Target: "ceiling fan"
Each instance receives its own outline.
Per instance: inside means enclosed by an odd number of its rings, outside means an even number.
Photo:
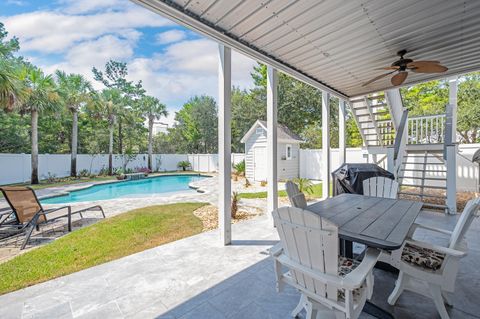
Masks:
[[[417,73],[440,73],[444,72],[448,70],[448,68],[442,65],[441,65],[439,61],[413,61],[412,59],[404,58],[404,56],[407,52],[406,50],[402,50],[396,53],[401,58],[390,65],[392,66],[379,69],[381,70],[393,70],[393,71],[380,75],[362,84],[363,87],[378,80],[391,74],[396,73],[391,79],[392,85],[397,86],[402,84],[406,80],[409,71]]]

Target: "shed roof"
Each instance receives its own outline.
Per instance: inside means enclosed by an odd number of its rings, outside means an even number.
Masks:
[[[291,142],[296,143],[303,142],[302,138],[290,130],[289,128],[282,124],[277,124],[277,137],[278,141],[283,142]],[[257,120],[242,138],[240,142],[245,143],[248,139],[255,131],[257,127],[257,126],[261,126],[266,131],[268,131],[266,121],[261,120]]]
[[[392,88],[388,77],[365,86],[361,84],[383,72],[377,69],[388,66],[397,59],[397,51],[405,49],[409,52],[406,57],[416,60],[438,60],[449,68],[448,72],[439,74],[421,74],[410,72],[404,85],[480,70],[480,24],[478,20],[480,13],[480,0],[407,0],[395,1],[375,0],[353,1],[323,0],[272,0],[268,1],[246,0],[241,1],[223,0],[131,0],[251,57],[268,64],[320,89],[325,90],[341,98],[347,98]]]

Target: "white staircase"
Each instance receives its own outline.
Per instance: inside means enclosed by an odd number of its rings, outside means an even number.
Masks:
[[[447,169],[446,163],[443,157],[443,149],[440,149],[440,145],[433,148],[426,145],[424,150],[406,150],[399,172],[398,179],[400,186],[399,197],[408,199],[417,200],[424,202],[426,207],[433,209],[444,210],[448,210],[446,201],[447,179],[446,177]]]
[[[352,112],[366,147],[385,147],[393,144],[395,136],[395,130],[390,111],[385,99],[384,94],[375,96],[358,97],[350,101],[350,104]]]
[[[400,185],[399,197],[422,201],[427,208],[441,210],[452,214],[456,213],[455,195],[456,181],[456,166],[455,161],[456,149],[453,136],[455,131],[452,122],[453,117],[451,104],[447,105],[447,113],[429,116],[423,116],[408,118],[408,111],[404,109],[399,89],[393,89],[381,94],[357,97],[350,100],[350,107],[364,142],[365,147],[369,154],[374,155],[374,162],[378,154],[386,154],[387,164],[387,169],[393,172]]]

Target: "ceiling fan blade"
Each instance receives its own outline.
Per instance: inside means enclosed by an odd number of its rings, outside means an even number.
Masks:
[[[402,71],[392,77],[391,80],[392,85],[397,86],[401,85],[406,79],[408,75],[408,72],[404,71]]]
[[[421,63],[417,63],[410,66],[410,63],[407,67],[416,73],[440,73],[445,72],[449,69],[448,68],[444,66],[439,64]]]
[[[393,73],[397,71],[398,70],[394,70],[394,71],[383,74],[376,77],[362,84],[362,86],[365,86],[376,81]]]
[[[440,64],[440,61],[430,60],[420,60],[418,61],[414,61],[409,63],[409,64],[411,63],[415,64],[416,63],[422,64],[426,63],[433,64]]]
[[[387,66],[389,67],[377,68],[374,70],[397,70],[401,67],[397,66]]]

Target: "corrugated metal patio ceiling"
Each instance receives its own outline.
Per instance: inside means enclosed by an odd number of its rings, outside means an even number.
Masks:
[[[321,88],[325,88],[342,97],[350,97],[391,88],[388,77],[362,88],[362,83],[385,71],[375,69],[388,66],[398,58],[396,52],[405,48],[409,53],[405,56],[416,60],[438,60],[450,70],[445,74],[418,74],[410,72],[405,85],[480,69],[480,1],[436,0],[404,0],[400,1],[378,0],[352,1],[324,0],[245,0],[241,1],[227,0],[132,0],[141,4],[238,50],[266,63],[273,62],[282,70]]]

